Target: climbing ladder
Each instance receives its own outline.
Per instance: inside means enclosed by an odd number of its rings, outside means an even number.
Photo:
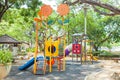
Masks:
[[[47,70],[47,60],[45,58],[44,60],[38,61],[37,64],[37,73],[35,74],[40,75],[45,75]],[[42,71],[42,72],[41,73],[41,71]]]

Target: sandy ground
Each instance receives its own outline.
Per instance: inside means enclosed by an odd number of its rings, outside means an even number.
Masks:
[[[100,64],[94,65],[98,68],[101,68],[102,70],[98,72],[94,72],[91,74],[87,76],[85,80],[95,80],[93,79],[100,80],[120,80],[120,62],[118,63],[117,63],[112,60],[104,60],[99,63]]]
[[[10,74],[4,79],[2,80],[95,80],[93,79],[100,80],[116,80],[118,79],[112,79],[111,76],[112,76],[114,72],[120,73],[120,63],[116,63],[112,61],[108,60],[102,60],[92,63],[94,64],[88,63],[81,65],[80,62],[73,61],[72,63],[72,60],[66,60],[66,70],[64,71],[59,72],[57,69],[56,64],[53,66],[53,70],[50,74],[50,72],[48,72],[44,75],[34,75],[32,72],[32,67],[34,66],[32,66],[26,70],[22,71],[18,70],[18,67],[28,61],[26,60],[20,60],[19,62],[18,60],[16,64],[13,64]],[[41,73],[41,70],[36,71],[39,73]],[[119,78],[118,80],[119,80],[120,80]]]

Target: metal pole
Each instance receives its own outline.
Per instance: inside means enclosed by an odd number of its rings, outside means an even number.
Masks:
[[[86,29],[87,31],[87,21],[86,17],[87,13],[87,8],[85,6],[84,11],[84,26],[85,26],[84,30],[86,32],[84,32],[86,36],[87,32]]]
[[[86,60],[87,55],[86,50],[86,41],[87,29],[87,17],[86,19],[87,13],[87,5],[85,3],[84,8],[84,51],[85,63],[86,63],[87,58]]]

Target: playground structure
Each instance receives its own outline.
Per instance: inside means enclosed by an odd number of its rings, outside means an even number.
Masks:
[[[47,40],[46,38],[45,43],[45,53],[42,57],[41,55],[36,57],[36,62],[37,62],[36,68],[37,72],[38,70],[42,70],[44,75],[46,72],[47,71],[52,72],[52,67],[55,63],[56,61],[57,63],[57,67],[58,71],[65,71],[65,63],[66,65],[65,61],[65,57],[68,55],[69,55],[70,52],[66,51],[68,50],[68,47],[66,47],[65,37],[61,37],[63,38],[59,38],[56,40],[55,41],[51,38]],[[28,68],[34,64],[34,60],[35,58],[31,58],[28,62],[23,65],[19,67],[19,70],[24,70]],[[49,70],[46,70],[46,69],[48,65]],[[42,68],[38,66],[41,65],[42,62]]]
[[[44,54],[45,58],[45,59],[48,58],[49,59],[48,64],[49,62],[49,72],[52,72],[52,64],[53,66],[52,62],[54,62],[54,58],[52,57],[58,57],[58,51],[59,39],[58,41],[54,41],[53,43],[52,39],[48,40],[46,38],[45,43],[45,54],[44,52],[45,56]],[[42,20],[45,20],[41,18],[44,18],[42,17],[47,18],[52,12],[52,8],[48,5],[43,5],[41,8],[41,12],[40,10],[39,15],[41,19],[40,23],[42,24]],[[62,4],[60,5],[59,5],[57,10],[59,10],[57,12],[63,17],[61,18],[65,18],[63,16],[68,14],[69,10],[69,8],[66,4]],[[38,39],[36,39],[36,46],[36,50],[34,58],[35,58],[36,58],[36,57],[38,50]],[[34,71],[34,74],[36,74],[37,67],[36,60],[36,59],[34,61],[34,69],[33,67]],[[64,71],[65,70],[65,66],[64,68],[65,64],[65,60],[64,57],[65,55],[63,55],[63,63],[64,61],[63,66]],[[36,38],[39,37],[37,35],[37,31],[36,34]],[[46,67],[46,60],[43,62],[45,62],[45,67]],[[45,74],[45,70],[44,69],[44,74]],[[64,52],[62,53],[64,54]],[[47,68],[45,68],[43,68],[45,69]],[[66,11],[63,11],[64,10]],[[64,22],[64,19],[63,20]]]
[[[57,66],[59,71],[61,70],[62,67],[62,71],[65,71],[65,54],[64,50],[65,46],[65,39],[63,39],[64,42],[62,46],[61,47],[60,49],[61,42],[60,38],[57,39],[59,40],[53,41],[50,37],[50,40],[45,40],[45,56],[47,60],[48,58],[47,62],[49,65],[49,72],[52,72],[52,65],[53,65],[55,61],[54,60],[58,61],[57,62]],[[61,50],[62,47],[64,49]]]
[[[77,35],[73,35],[73,43],[69,45],[66,48],[66,43],[65,34],[62,39],[62,37],[57,38],[57,40],[53,40],[52,38],[47,39],[46,37],[45,41],[44,46],[45,53],[44,51],[44,56],[38,56],[38,31],[42,26],[42,22],[45,21],[47,25],[47,20],[48,16],[52,13],[52,8],[48,5],[43,5],[38,13],[39,17],[40,18],[34,18],[34,19],[36,23],[36,36],[35,49],[34,58],[33,58],[30,60],[25,64],[19,67],[19,70],[24,70],[26,69],[32,65],[33,65],[33,73],[36,74],[39,69],[43,71],[43,74],[45,74],[47,70],[46,70],[48,65],[49,69],[49,72],[52,72],[52,67],[57,60],[57,67],[59,71],[65,71],[65,56],[70,55],[68,54],[72,52],[72,55],[76,54],[74,55],[78,56],[76,58],[78,62],[78,57],[80,54],[80,58],[81,64],[82,64],[86,62],[88,59],[92,64],[93,59],[96,60],[98,59],[96,58],[92,55],[92,43],[91,45],[92,41],[90,40],[88,40],[84,39],[84,35],[82,34]],[[64,18],[63,16],[67,15],[69,11],[69,7],[65,4],[60,4],[62,5],[59,5],[57,10],[59,14],[62,18],[62,22],[64,22]],[[87,48],[86,49],[86,44],[89,44],[90,46],[88,51],[86,50]],[[39,61],[43,61],[42,68],[39,68],[39,65],[42,63]],[[62,24],[62,28],[64,25],[65,24]],[[61,40],[63,40],[63,44],[62,42]],[[48,27],[46,24],[45,27],[46,25],[48,29]],[[37,63],[40,62],[40,64]],[[84,42],[85,44],[82,43]],[[72,59],[73,61],[73,56]]]
[[[97,58],[93,56],[92,51],[93,53],[93,41],[92,40],[84,39],[84,34],[73,34],[72,38],[73,36],[72,40],[73,38],[72,51],[72,62],[73,60],[73,55],[77,56],[76,57],[76,60],[77,62],[79,57],[80,59],[81,64],[86,63],[88,61],[91,63],[93,63],[93,60],[97,61],[98,59]]]
[[[46,67],[46,61],[47,57],[49,61],[48,60],[49,66],[49,72],[52,72],[52,64],[53,66],[52,62],[54,62],[54,58],[52,57],[57,57],[57,60],[59,60],[58,63],[60,62],[60,59],[58,59],[58,50],[59,40],[57,41],[52,41],[52,39],[49,40],[45,39],[45,53],[44,54],[45,58],[43,59],[45,59],[44,63],[45,61],[45,66],[44,67]],[[35,18],[36,23],[38,24],[39,21],[40,23],[40,28],[42,26],[42,22],[44,19],[45,21],[47,17],[48,19],[48,17],[52,12],[52,8],[48,5],[43,5],[41,8],[40,12],[39,10],[39,14],[40,20],[39,18]],[[69,11],[69,8],[67,4],[60,4],[57,9],[57,13],[58,12],[61,17],[62,15],[62,21],[64,21],[64,17],[63,16],[67,15]],[[38,53],[38,30],[37,26],[39,25],[36,25],[36,48],[34,58],[35,58],[34,63],[34,68],[33,66],[34,74],[36,74],[37,68],[36,58]],[[65,70],[65,54],[63,51],[63,70]],[[58,64],[58,69],[60,67]],[[45,71],[47,70],[44,70],[44,75],[45,73]],[[64,44],[65,46],[65,42],[64,40]],[[45,69],[47,68],[43,68]]]
[[[82,55],[81,57],[82,53],[82,34],[73,34],[72,37],[72,43],[73,41],[72,46],[72,62],[74,57],[73,58],[74,54],[76,56],[76,60],[77,62],[80,55],[80,61],[82,61]]]
[[[34,64],[33,67],[33,73],[36,74],[38,69],[38,61],[41,61],[42,59],[43,63],[43,68],[42,66],[43,74],[47,73],[46,72],[46,67],[47,63],[49,67],[49,72],[52,72],[52,66],[54,63],[56,59],[58,63],[58,70],[61,71],[59,70],[65,71],[65,58],[66,54],[67,54],[69,53],[65,53],[65,47],[66,43],[65,40],[65,36],[64,34],[63,42],[64,42],[62,47],[63,47],[62,51],[63,50],[62,52],[59,47],[61,43],[61,39],[60,41],[61,38],[59,38],[55,41],[52,39],[51,38],[49,39],[46,38],[45,41],[45,48],[44,46],[45,51],[44,56],[38,56],[38,31],[42,26],[42,22],[45,21],[47,25],[47,20],[48,16],[52,13],[52,7],[51,9],[50,5],[43,5],[38,13],[39,17],[40,18],[34,18],[34,20],[36,23],[36,34],[35,49],[34,58],[33,58],[23,65],[19,67],[19,70],[24,70],[31,66],[33,64]],[[69,8],[67,4],[60,4],[58,7],[57,11],[62,18],[62,22],[64,22],[64,18],[63,16],[67,15],[69,11]],[[64,26],[63,23],[62,26]],[[60,53],[61,55],[58,54]]]

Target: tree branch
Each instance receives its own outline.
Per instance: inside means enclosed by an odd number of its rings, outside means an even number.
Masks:
[[[4,5],[0,3],[0,14],[4,8]]]
[[[3,4],[0,4],[1,8],[2,8],[0,12],[0,22],[1,20],[1,19],[4,13],[15,3],[14,1],[10,4],[8,4],[8,0],[5,0],[4,6]]]
[[[93,6],[99,6],[100,7],[108,10],[111,11],[109,14],[106,14],[100,11],[95,8],[95,11],[101,13],[99,14],[110,15],[108,16],[114,15],[118,15],[119,14],[120,16],[120,9],[111,5],[103,3],[99,1],[89,0],[77,0],[73,2],[72,2],[65,0],[65,4],[66,3],[69,5],[81,4],[86,3]]]
[[[112,34],[117,31],[116,30],[118,30],[119,27],[115,27],[117,28],[113,31],[110,32],[108,36],[101,41],[100,40],[99,46],[102,42],[103,43],[109,39],[110,39]]]
[[[95,12],[97,12],[103,15],[110,16],[118,15],[115,13],[109,13],[103,12],[96,8],[96,6],[93,6]]]

